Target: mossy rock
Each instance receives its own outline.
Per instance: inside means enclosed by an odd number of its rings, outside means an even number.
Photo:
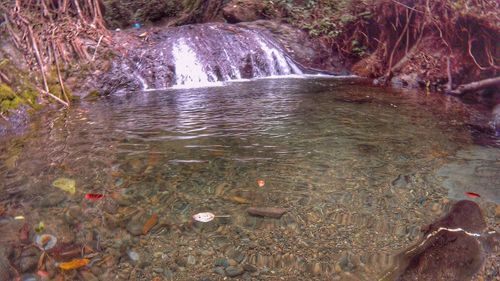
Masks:
[[[84,100],[90,101],[94,101],[99,99],[102,95],[99,91],[94,89],[95,90],[90,91],[89,94],[87,94],[84,98]]]

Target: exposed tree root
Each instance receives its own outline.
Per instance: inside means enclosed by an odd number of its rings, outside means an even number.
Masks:
[[[454,90],[449,91],[449,94],[457,95],[461,95],[468,92],[475,91],[495,86],[500,86],[500,76],[496,77],[473,82],[467,84],[463,84],[459,86]]]
[[[9,78],[8,79],[7,75],[0,71],[0,81],[5,83],[10,84],[11,82]]]
[[[91,61],[91,57],[88,53],[89,46],[95,45],[93,59],[96,54],[98,45],[102,43],[109,44],[110,40],[109,33],[105,27],[100,0],[39,0],[35,1],[29,0],[12,0],[0,5],[0,9],[7,23],[7,29],[14,44],[19,50],[23,50],[27,61],[30,66],[38,65],[43,82],[43,89],[39,92],[54,99],[65,106],[69,106],[70,100],[64,84],[62,70],[74,62],[86,63]],[[57,79],[61,89],[59,93],[51,93],[48,80],[52,68],[57,70]]]
[[[500,38],[500,2],[492,0],[455,1],[405,0],[382,0],[372,6],[366,6],[375,16],[372,26],[377,26],[379,30],[375,32],[377,39],[364,43],[373,51],[371,56],[364,59],[352,68],[363,76],[381,77],[388,83],[396,72],[411,72],[420,71],[421,78],[427,81],[439,80],[443,83],[448,81],[446,88],[452,89],[452,82],[464,83],[496,76],[500,67],[500,62],[498,38]],[[360,38],[358,34],[362,31],[367,31],[369,25],[363,25],[360,30],[344,30],[352,37],[342,36],[337,44],[342,51],[349,51],[348,46],[352,38]],[[453,64],[447,61],[453,59]],[[430,72],[426,69],[435,69]]]

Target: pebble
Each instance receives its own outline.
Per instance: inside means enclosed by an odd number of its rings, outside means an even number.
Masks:
[[[339,264],[343,271],[348,272],[353,272],[356,267],[354,259],[352,254],[349,253],[345,255],[340,259]]]
[[[312,273],[315,275],[319,275],[320,274],[322,270],[321,268],[321,264],[318,262],[316,263],[315,263],[312,269]]]
[[[434,203],[431,208],[432,211],[435,212],[439,212],[440,210],[440,208],[439,203]]]
[[[214,253],[214,251],[210,250],[202,250],[201,253],[201,255],[206,256],[212,256]]]
[[[158,273],[162,273],[165,271],[163,269],[158,267],[154,267],[152,270],[154,271],[152,272]]]
[[[11,256],[14,251],[14,249],[12,245],[8,244],[3,244],[5,245],[0,244],[0,260],[3,257],[7,257]]]
[[[56,206],[63,202],[66,198],[66,195],[62,193],[53,193],[43,197],[39,204],[41,208],[47,208]]]
[[[127,224],[126,228],[129,233],[135,236],[137,236],[142,235],[143,231],[143,224],[138,221],[132,220]]]
[[[0,280],[9,280],[14,276],[11,268],[10,268],[8,259],[4,256],[0,255]]]
[[[22,275],[20,278],[21,281],[37,281],[38,279],[37,275],[33,274],[24,274],[26,275]]]
[[[187,259],[187,264],[190,265],[194,265],[196,264],[196,260],[194,256],[190,255],[189,255]]]
[[[225,272],[223,267],[215,267],[213,270],[213,272],[223,276],[225,275]]]
[[[392,181],[392,185],[399,188],[403,188],[407,186],[409,183],[409,179],[411,178],[407,175],[404,175],[400,174],[396,179]]]
[[[217,267],[223,267],[225,268],[229,266],[229,263],[227,259],[225,258],[219,258],[215,260],[214,265]]]
[[[251,208],[247,208],[247,212],[251,215],[255,216],[259,216],[273,218],[277,218],[275,219],[282,218],[280,217],[288,211],[288,209],[271,207],[249,207]]]
[[[118,213],[118,207],[119,209],[118,203],[114,202],[116,201],[106,200],[103,206],[103,210],[108,213],[113,215],[117,213]]]
[[[226,272],[227,276],[231,277],[235,277],[240,275],[244,273],[244,269],[242,267],[238,266],[230,266],[226,268]]]
[[[67,223],[70,224],[74,224],[80,221],[80,220],[82,216],[82,209],[78,206],[72,206],[68,208],[68,209],[65,213],[64,217]]]
[[[250,264],[244,264],[243,267],[244,270],[248,272],[256,272],[258,269],[254,266]]]
[[[88,271],[81,271],[80,273],[82,277],[83,280],[90,281],[99,281],[99,280],[95,275]]]
[[[128,250],[127,253],[128,257],[134,262],[138,262],[140,258],[140,256],[137,252],[130,250]]]
[[[74,243],[76,238],[75,234],[70,226],[66,224],[62,221],[59,221],[54,224],[56,228],[56,233],[54,233],[57,238],[58,242],[65,244],[72,244]]]
[[[163,275],[169,280],[173,279],[174,274],[173,273],[170,269],[166,269],[168,270],[164,270]]]
[[[178,266],[182,267],[186,267],[187,263],[187,262],[186,258],[182,257],[177,257],[175,258],[175,262]]]
[[[32,248],[28,248],[28,249],[22,252],[19,261],[19,270],[24,273],[25,272],[29,272],[35,269],[37,265],[38,261],[37,253],[36,249]]]
[[[20,258],[19,263],[19,268],[21,272],[28,272],[34,270],[36,267],[38,262],[38,258],[31,256],[29,257],[24,257]]]
[[[500,205],[497,205],[495,209],[495,216],[498,218],[500,218]]]

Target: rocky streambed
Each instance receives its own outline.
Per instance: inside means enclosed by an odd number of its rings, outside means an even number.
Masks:
[[[479,203],[488,231],[498,231],[499,209],[489,185],[466,191],[479,195],[471,199],[459,189],[449,193],[450,179],[462,169],[470,174],[469,165],[460,166],[474,157],[474,166],[490,165],[496,159],[490,151],[473,144],[462,105],[440,97],[406,92],[387,92],[359,81],[324,78],[271,79],[234,83],[221,87],[170,90],[110,96],[97,102],[82,103],[77,109],[45,115],[31,125],[32,130],[21,137],[4,141],[0,149],[1,201],[0,208],[1,280],[19,277],[25,280],[221,280],[228,277],[237,280],[375,280],[399,263],[398,254],[421,241],[427,234],[423,228],[446,214],[457,200],[468,199]],[[494,280],[498,274],[498,248],[489,245],[480,251],[485,260],[473,280]],[[205,212],[214,214],[213,220],[205,222],[195,221],[192,216]]]

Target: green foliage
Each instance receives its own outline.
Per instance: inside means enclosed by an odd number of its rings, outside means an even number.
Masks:
[[[351,43],[351,50],[352,54],[360,58],[365,56],[367,53],[367,48],[368,47],[364,46],[356,40],[353,40]]]
[[[300,4],[293,0],[266,0],[267,2],[280,7],[284,10],[288,20],[291,24],[308,31],[311,36],[318,37],[324,37],[334,39],[338,37],[347,25],[360,19],[367,19],[371,17],[371,13],[368,8],[367,1],[363,0],[342,0],[338,1],[318,0],[312,0],[300,1]]]

